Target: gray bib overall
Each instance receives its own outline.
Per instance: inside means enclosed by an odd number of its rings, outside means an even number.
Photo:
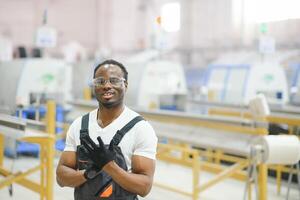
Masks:
[[[89,170],[88,177],[92,177],[80,186],[75,188],[74,193],[74,199],[77,200],[138,200],[137,195],[127,191],[117,184],[108,174],[103,171],[99,171],[96,166],[93,165],[93,163],[87,156],[86,150],[83,145],[77,145],[77,168],[81,170],[84,169],[92,169],[94,170]],[[111,141],[114,145],[114,150],[116,154],[115,162],[122,168],[126,171],[128,170],[124,157],[119,146],[118,145],[122,139],[125,134],[137,123],[142,120],[145,120],[140,116],[138,116],[133,119],[120,130],[118,130]],[[88,134],[89,113],[82,117],[80,135],[84,134]],[[105,145],[107,149],[109,145]]]

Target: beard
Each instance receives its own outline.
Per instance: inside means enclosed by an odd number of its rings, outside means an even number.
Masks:
[[[99,106],[103,106],[104,108],[109,109],[116,107],[118,107],[118,106],[123,104],[123,101],[124,95],[121,95],[119,98],[112,101],[104,101],[100,99],[102,98],[98,97],[97,96],[98,103],[99,101]]]
[[[100,106],[101,105],[106,108],[109,109],[114,108],[112,107],[116,107],[122,103],[122,101],[116,101],[114,102],[100,102]]]

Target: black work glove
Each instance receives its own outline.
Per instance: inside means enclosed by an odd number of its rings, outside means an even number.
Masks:
[[[113,146],[114,145],[110,144],[108,150],[105,146],[100,136],[98,138],[97,136],[98,143],[99,141],[99,146],[96,145],[91,138],[87,135],[86,136],[82,138],[82,145],[84,145],[84,146],[89,153],[89,157],[100,170],[109,162],[115,159],[116,155],[114,151],[113,150]]]
[[[94,164],[93,164],[89,166],[85,169],[84,176],[87,180],[89,180],[94,178],[101,172],[101,168],[100,170],[99,167]]]
[[[77,148],[78,157],[78,161],[77,166],[79,170],[81,170],[85,169],[84,176],[87,179],[91,179],[95,178],[100,172],[102,170],[98,168],[89,157],[89,153],[83,145],[79,145]]]

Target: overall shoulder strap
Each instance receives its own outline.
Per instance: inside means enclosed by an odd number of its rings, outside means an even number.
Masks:
[[[88,128],[89,122],[89,113],[85,114],[82,118],[81,122],[80,137],[81,140],[81,137],[85,134],[89,135],[87,134],[89,134]]]
[[[126,124],[122,129],[117,131],[117,132],[114,136],[111,142],[114,145],[118,145],[121,141],[124,135],[133,127],[140,121],[144,120],[144,118],[140,116],[138,116],[136,117]]]

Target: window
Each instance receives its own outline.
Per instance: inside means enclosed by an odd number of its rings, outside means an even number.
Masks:
[[[246,22],[251,23],[261,23],[265,22],[278,21],[290,19],[300,18],[300,14],[299,10],[300,6],[300,1],[298,0],[233,0],[233,8],[235,12],[234,16],[235,15],[239,15],[240,12],[241,14],[241,10],[244,10],[243,16]]]
[[[168,32],[176,32],[180,30],[180,4],[177,2],[171,2],[173,3],[168,3],[164,4],[161,8],[161,24],[163,29]]]

